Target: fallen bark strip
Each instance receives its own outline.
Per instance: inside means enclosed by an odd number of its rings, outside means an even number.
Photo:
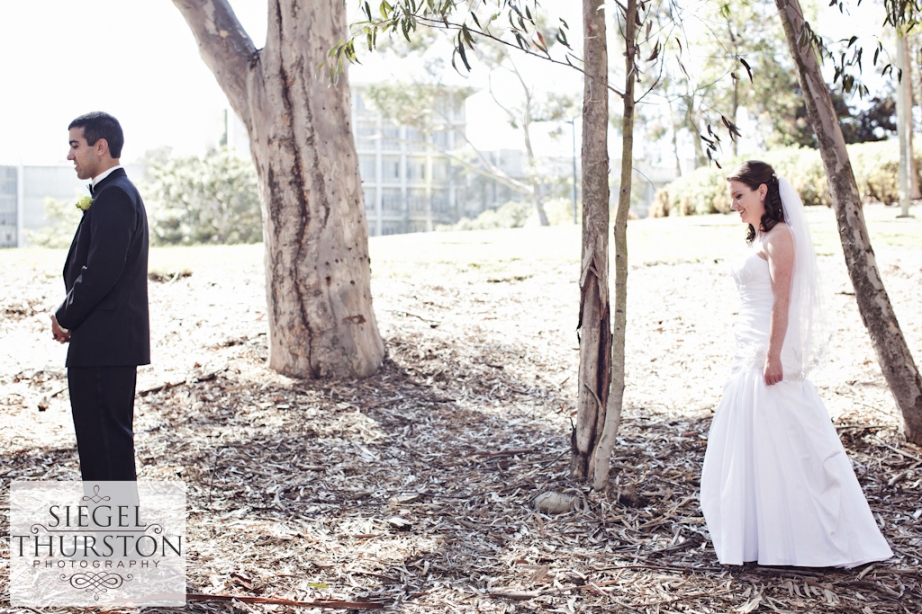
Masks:
[[[644,569],[677,571],[700,572],[718,572],[729,571],[724,567],[697,566],[685,565],[646,564],[628,564],[624,565],[599,568],[593,568],[589,571],[595,572],[610,571],[622,569]]]
[[[217,377],[217,375],[227,370],[227,368],[224,368],[198,377],[192,378],[191,382],[185,379],[174,383],[168,382],[158,386],[137,392],[137,395],[142,397],[151,394],[189,384],[193,384],[205,382],[213,380]]]
[[[182,380],[175,383],[167,382],[161,385],[148,389],[140,391],[136,394],[141,397],[144,397],[148,395],[177,387],[182,386],[187,384],[187,380]]]
[[[417,318],[423,321],[431,324],[433,328],[437,327],[442,322],[439,320],[434,320],[415,313],[403,310],[387,309],[387,311]]]
[[[396,396],[394,397],[378,401],[366,403],[359,406],[355,406],[358,411],[366,410],[377,407],[392,403],[398,401],[403,400],[404,396]]]
[[[329,600],[313,601],[298,601],[281,598],[272,598],[228,595],[186,594],[186,601],[213,602],[228,602],[237,601],[243,603],[277,605],[324,608],[360,610],[381,609],[390,604],[378,602]]]
[[[535,451],[532,449],[514,449],[510,450],[505,450],[493,452],[489,452],[485,451],[472,453],[475,456],[487,456],[491,457],[506,456],[524,454],[531,453]]]
[[[891,450],[898,454],[910,459],[918,462],[922,462],[922,458],[916,456],[908,453],[896,447],[886,443],[878,437],[874,437],[874,438],[878,444]]]
[[[546,593],[537,592],[495,591],[488,594],[492,598],[496,598],[507,599],[517,601],[524,601],[533,599],[541,596]]]

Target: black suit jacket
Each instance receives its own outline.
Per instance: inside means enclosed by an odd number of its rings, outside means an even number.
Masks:
[[[93,204],[84,213],[70,248],[63,272],[67,296],[55,313],[59,324],[71,332],[66,367],[135,366],[150,364],[150,332],[147,284],[149,239],[146,211],[139,193],[122,169],[117,169],[95,186]]]

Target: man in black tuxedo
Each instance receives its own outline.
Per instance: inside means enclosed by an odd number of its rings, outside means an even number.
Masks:
[[[83,481],[136,481],[133,434],[133,411],[137,366],[150,364],[150,330],[147,286],[148,242],[147,216],[141,197],[119,163],[124,134],[118,121],[107,113],[95,112],[78,117],[69,126],[69,160],[73,161],[78,178],[91,180],[92,203],[84,212],[69,251],[63,272],[67,296],[51,318],[54,339],[69,344],[67,355],[68,383]]]

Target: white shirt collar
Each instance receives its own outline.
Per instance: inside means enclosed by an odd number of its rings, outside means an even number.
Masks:
[[[124,168],[120,165],[116,165],[93,178],[92,183],[94,187],[100,182],[107,177],[113,172],[118,169]]]

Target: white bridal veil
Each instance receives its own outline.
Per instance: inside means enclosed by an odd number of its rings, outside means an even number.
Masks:
[[[797,192],[785,178],[779,176],[778,181],[785,222],[792,231],[795,248],[795,257],[791,290],[791,299],[789,313],[789,323],[786,341],[799,354],[804,375],[820,365],[828,348],[831,332],[827,319],[826,302],[812,237],[807,223],[803,203]]]

